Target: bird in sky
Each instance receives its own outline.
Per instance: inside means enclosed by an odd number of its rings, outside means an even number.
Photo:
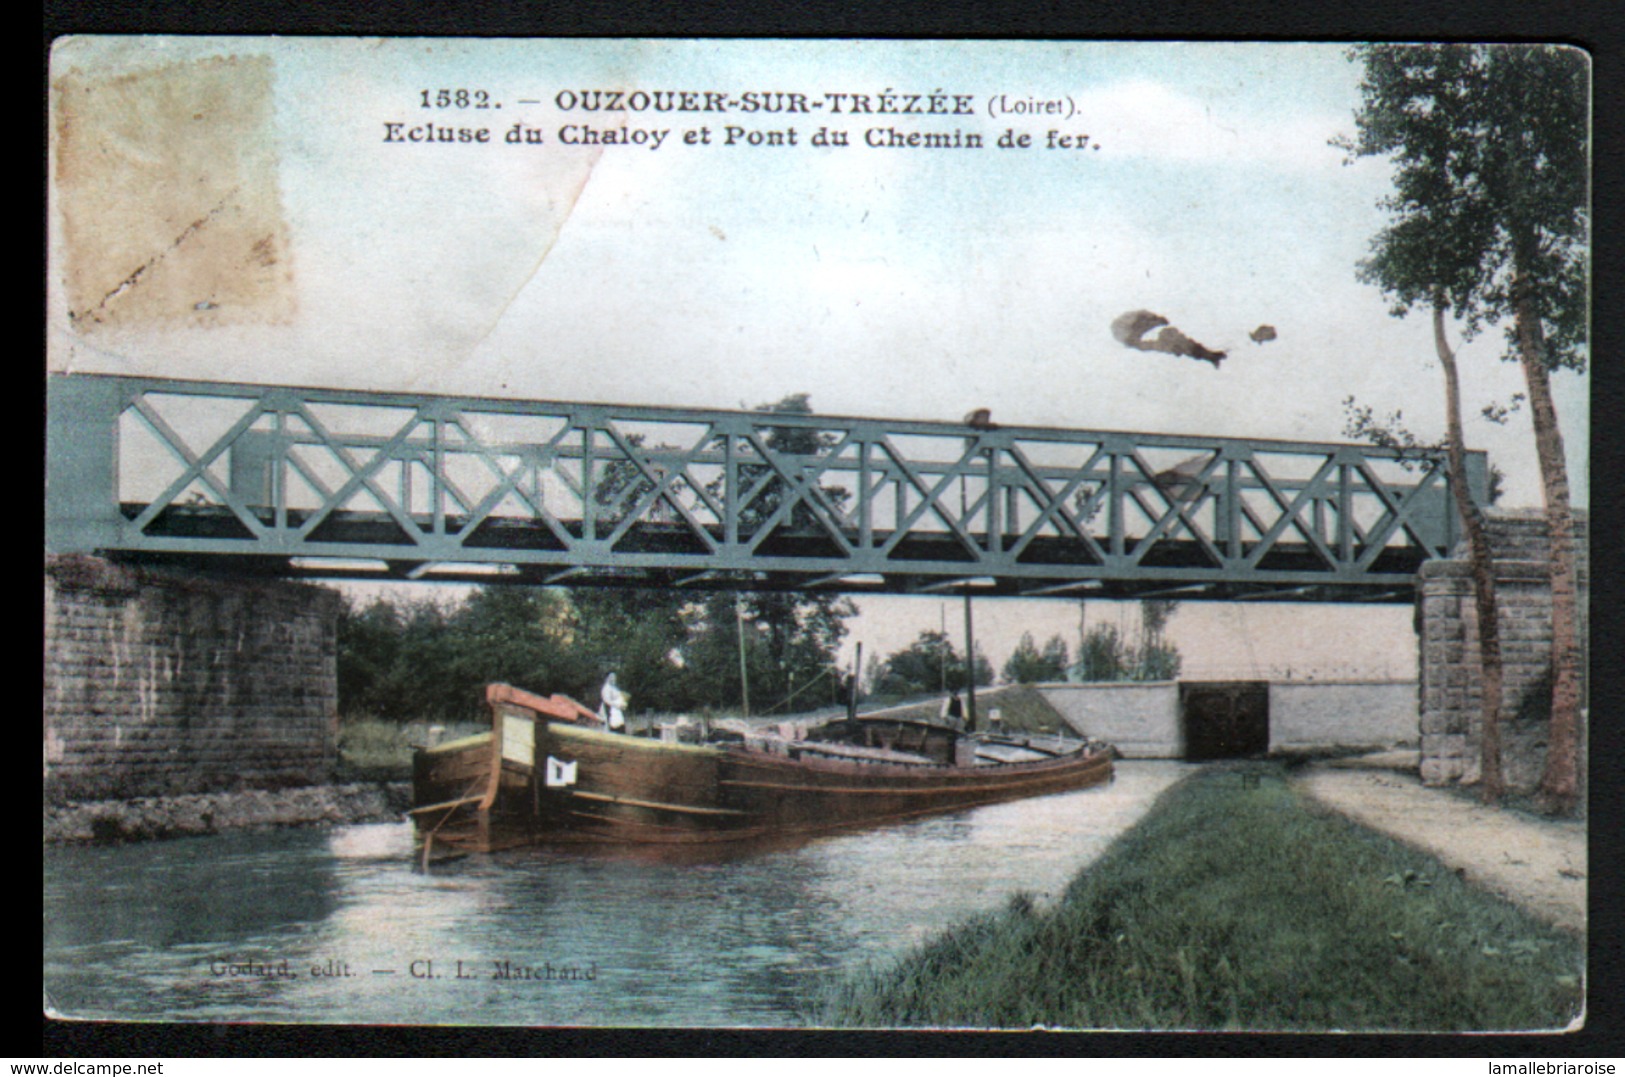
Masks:
[[[1250,333],[1249,338],[1256,343],[1260,344],[1277,339],[1277,331],[1272,325],[1261,325]]]

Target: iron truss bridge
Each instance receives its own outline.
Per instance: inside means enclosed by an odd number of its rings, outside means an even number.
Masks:
[[[1448,552],[1459,531],[1441,454],[1362,446],[749,412],[449,397],[70,374],[48,379],[47,549],[276,576],[768,590],[1384,602],[1412,601],[1418,565]],[[1485,459],[1473,453],[1470,480],[1483,504]]]

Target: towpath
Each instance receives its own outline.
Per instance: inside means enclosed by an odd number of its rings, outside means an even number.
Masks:
[[[1540,819],[1512,811],[1490,808],[1445,790],[1423,786],[1414,770],[1414,753],[1410,754],[1411,769],[1406,769],[1400,752],[1385,756],[1318,765],[1299,778],[1302,788],[1317,800],[1362,824],[1427,852],[1461,873],[1467,881],[1512,901],[1539,918],[1571,932],[1585,932],[1588,858],[1585,822]]]

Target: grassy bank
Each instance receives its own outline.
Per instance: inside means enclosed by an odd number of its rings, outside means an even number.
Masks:
[[[884,970],[871,971],[833,989],[814,1021],[838,1027],[938,1027],[1445,1031],[1564,1028],[1580,1009],[1582,943],[1532,919],[1505,902],[1469,888],[1437,861],[1324,810],[1295,793],[1278,764],[1245,764],[1202,771],[1173,789],[1051,908],[1039,909],[1019,894],[1004,910],[958,926]]]
[[[401,781],[411,778],[411,761],[414,746],[428,743],[431,738],[429,722],[396,723],[373,718],[344,718],[339,724],[337,744],[338,756],[337,779],[343,781]],[[451,723],[442,727],[440,741],[447,741],[487,727],[463,723]]]

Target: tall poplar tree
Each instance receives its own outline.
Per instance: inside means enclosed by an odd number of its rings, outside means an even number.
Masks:
[[[1352,155],[1391,158],[1396,192],[1382,202],[1392,221],[1373,239],[1372,257],[1361,265],[1361,278],[1381,286],[1400,315],[1418,306],[1450,311],[1470,338],[1485,326],[1506,322],[1507,358],[1519,362],[1527,384],[1550,537],[1553,694],[1543,797],[1553,810],[1572,811],[1577,795],[1581,671],[1573,521],[1562,438],[1550,388],[1552,370],[1583,370],[1587,362],[1589,234],[1589,60],[1580,50],[1552,45],[1359,45],[1351,54],[1364,65],[1356,137],[1345,145]]]

